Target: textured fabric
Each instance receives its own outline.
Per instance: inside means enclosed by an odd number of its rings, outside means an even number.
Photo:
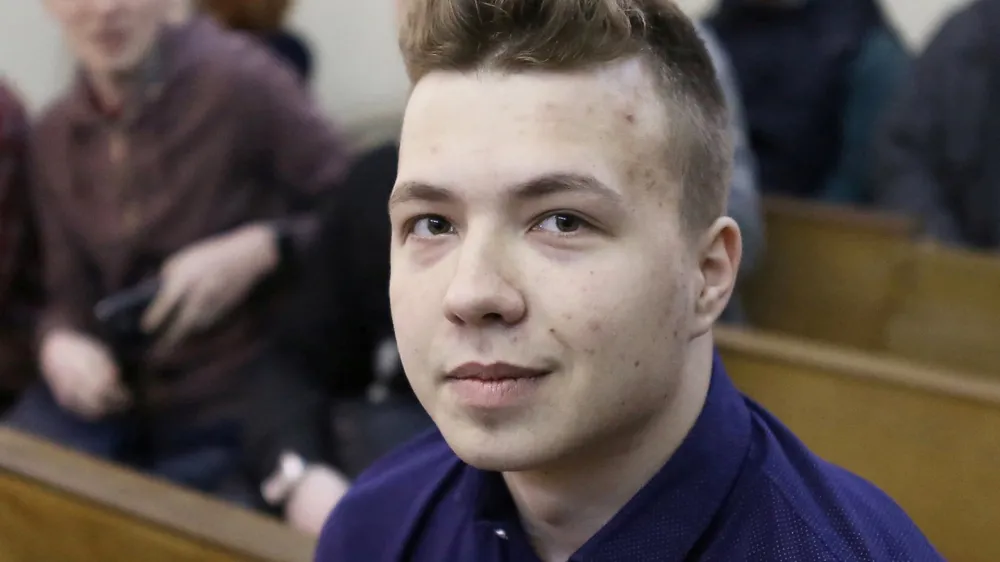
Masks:
[[[944,23],[914,65],[906,85],[887,116],[882,133],[876,144],[876,184],[878,205],[889,210],[908,214],[921,219],[928,234],[943,242],[989,249],[1000,247],[1000,78],[1000,0],[983,0],[971,4],[958,11]]]
[[[771,562],[918,562],[943,560],[893,501],[869,483],[814,456],[778,421],[735,389],[717,358],[707,401],[694,427],[671,459],[618,514],[571,558],[572,562],[634,562],[638,561]],[[480,471],[462,463],[451,451],[439,433],[434,430],[380,462],[359,479],[328,520],[318,544],[316,562],[360,561],[373,562],[537,562],[500,474]]]
[[[757,2],[749,0],[724,0],[709,21],[729,55],[738,78],[746,111],[752,146],[760,166],[760,182],[763,191],[791,195],[816,196],[838,165],[842,146],[845,109],[851,94],[852,67],[871,31],[888,28],[875,0],[811,0],[793,3]]]

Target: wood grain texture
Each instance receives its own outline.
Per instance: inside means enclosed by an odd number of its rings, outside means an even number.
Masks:
[[[316,542],[277,522],[248,511],[106,463],[76,454],[10,430],[0,429],[0,562],[73,561],[135,561],[304,562],[311,561]]]
[[[741,295],[752,324],[770,330],[871,350],[883,348],[888,324],[898,305],[897,289],[901,276],[906,274],[912,238],[917,224],[899,216],[778,198],[767,198],[765,202],[766,248],[760,268],[742,285]]]
[[[946,367],[978,372],[1000,379],[1000,257],[993,254],[976,253],[929,243],[922,243],[913,247],[913,264],[901,290],[901,305],[890,321],[886,337],[885,349],[900,356]]]
[[[911,363],[778,335],[717,328],[716,340],[729,372],[739,388],[778,417],[817,454],[872,481],[896,500],[911,516],[947,559],[958,562],[994,562],[1000,559],[1000,430],[1000,383],[972,376],[931,369]]]

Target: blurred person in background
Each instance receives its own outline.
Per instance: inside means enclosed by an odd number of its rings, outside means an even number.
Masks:
[[[947,243],[995,251],[1000,245],[1000,0],[980,0],[961,10],[947,20],[919,58],[890,113],[877,145],[877,191],[879,204],[887,209],[918,217],[930,236]]]
[[[877,123],[895,91],[910,59],[902,42],[884,16],[876,0],[723,0],[708,21],[731,58],[746,110],[751,145],[759,165],[761,190],[766,194],[790,195],[840,203],[863,204],[872,201],[872,149]]]
[[[347,163],[341,141],[291,72],[256,42],[220,28],[208,18],[194,18],[177,26],[168,24],[173,6],[161,0],[44,0],[80,65],[75,81],[43,114],[31,131],[32,191],[38,213],[47,301],[39,328],[41,381],[27,390],[5,419],[9,425],[93,455],[119,461],[188,486],[246,503],[257,496],[244,475],[241,410],[245,391],[239,376],[261,348],[263,321],[285,293],[282,288],[316,229],[314,211],[321,196],[340,182]],[[124,296],[117,322],[99,321],[94,307],[103,299]]]
[[[313,73],[313,57],[310,47],[299,35],[286,29],[285,20],[294,4],[293,0],[196,0],[200,9],[216,18],[224,25],[231,29],[248,33],[260,39],[280,58],[291,65],[304,83],[309,84]]]
[[[34,378],[37,372],[31,335],[42,298],[37,241],[28,189],[28,122],[24,107],[10,85],[0,79],[0,412],[6,409]]]
[[[262,483],[262,495],[271,510],[301,530],[316,534],[352,479],[386,453],[431,425],[429,418],[414,397],[403,374],[394,338],[388,300],[390,228],[386,207],[397,171],[398,149],[394,141],[358,157],[334,203],[323,211],[321,228],[294,287],[295,296],[274,324],[274,334],[267,352],[251,366],[253,399],[248,406],[247,450],[255,478]]]

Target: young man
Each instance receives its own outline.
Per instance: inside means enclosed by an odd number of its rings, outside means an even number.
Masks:
[[[438,429],[391,455],[360,478],[334,511],[319,542],[318,560],[438,561],[697,560],[941,560],[900,508],[872,485],[815,457],[775,419],[738,393],[713,351],[712,324],[726,305],[740,260],[741,238],[733,219],[724,216],[730,155],[724,102],[707,53],[692,25],[672,3],[653,0],[409,0],[401,30],[403,54],[414,84],[401,135],[399,176],[389,203],[392,231],[390,299],[398,347],[407,377]]]
[[[240,389],[235,376],[258,351],[259,323],[280,294],[278,269],[292,260],[310,235],[315,197],[340,181],[345,160],[340,142],[291,72],[257,43],[197,18],[175,27],[167,24],[173,4],[159,0],[46,0],[81,68],[75,85],[42,116],[33,133],[33,189],[40,221],[49,303],[40,327],[40,362],[44,383],[30,389],[11,413],[7,423],[95,455],[130,462],[140,468],[205,491],[240,497]],[[143,313],[140,297],[114,327],[96,321],[95,303],[150,280],[158,282],[155,297]]]

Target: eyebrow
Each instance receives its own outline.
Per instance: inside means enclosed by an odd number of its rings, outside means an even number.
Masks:
[[[616,204],[622,204],[622,195],[590,175],[570,173],[555,173],[538,176],[515,186],[510,196],[513,200],[535,200],[562,193],[582,193],[599,197]],[[418,182],[403,182],[396,186],[389,200],[389,209],[399,204],[416,201],[421,202],[443,202],[454,201],[457,197],[453,191],[445,187]]]

